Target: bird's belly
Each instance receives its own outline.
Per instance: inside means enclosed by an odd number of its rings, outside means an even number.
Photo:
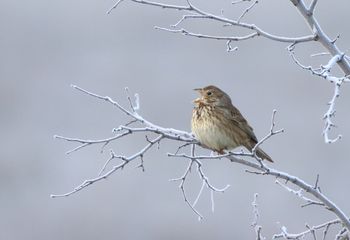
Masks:
[[[209,123],[205,124],[201,124],[192,130],[199,142],[207,147],[217,151],[221,151],[225,149],[231,149],[235,148],[240,145],[235,141],[235,137],[231,135],[227,132],[227,129],[222,128],[219,126],[212,124]]]

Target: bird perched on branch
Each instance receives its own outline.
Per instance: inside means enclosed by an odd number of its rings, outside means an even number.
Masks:
[[[250,152],[258,142],[252,128],[237,108],[233,105],[229,96],[219,88],[211,85],[203,88],[193,89],[199,92],[200,97],[194,100],[195,106],[193,111],[191,127],[196,139],[205,147],[215,151],[222,155],[225,150],[230,150],[240,146],[245,146]],[[260,158],[273,162],[270,156],[258,147],[256,150],[256,155]]]

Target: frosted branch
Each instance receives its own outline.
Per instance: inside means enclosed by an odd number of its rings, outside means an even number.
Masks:
[[[57,136],[56,138],[70,142],[76,142],[80,144],[79,149],[94,144],[105,144],[130,134],[143,133],[152,133],[158,135],[151,140],[146,137],[147,143],[143,148],[130,156],[118,155],[112,151],[110,157],[99,172],[97,177],[86,180],[71,191],[63,194],[50,195],[53,197],[60,197],[69,196],[85,188],[98,181],[105,179],[118,170],[122,169],[128,164],[137,159],[141,160],[141,167],[143,167],[143,158],[149,149],[158,144],[163,139],[168,139],[183,143],[174,154],[168,153],[169,157],[178,157],[190,160],[189,164],[182,177],[177,179],[180,183],[180,187],[186,202],[195,213],[201,218],[200,214],[195,208],[195,204],[191,204],[186,195],[184,184],[187,177],[193,164],[197,165],[197,171],[202,182],[211,192],[212,208],[214,207],[213,192],[224,192],[229,186],[222,188],[218,188],[212,185],[203,170],[203,165],[201,160],[208,159],[219,159],[223,158],[228,159],[232,162],[246,166],[256,171],[256,173],[266,176],[272,176],[290,183],[316,198],[325,207],[336,215],[347,229],[350,230],[350,223],[349,219],[342,210],[338,207],[322,193],[319,190],[317,179],[315,186],[310,185],[301,179],[284,172],[274,169],[265,164],[258,158],[254,152],[250,153],[242,152],[227,152],[221,155],[195,155],[195,145],[201,145],[194,139],[193,134],[171,128],[165,128],[152,123],[141,116],[135,109],[133,104],[130,105],[131,110],[127,109],[109,97],[105,97],[95,94],[74,85],[73,88],[87,95],[106,102],[110,104],[131,118],[130,121],[137,122],[143,126],[135,127],[122,125],[114,129],[115,137],[98,140],[87,140]],[[272,115],[270,131],[258,144],[263,142],[282,130],[274,131],[275,123],[275,115],[276,111],[274,110]],[[192,146],[190,155],[183,153],[178,153],[179,150],[190,143]],[[120,163],[114,166],[109,170],[105,170],[113,159],[120,161]],[[240,157],[249,157],[257,159],[258,163],[252,162]],[[201,188],[199,194],[194,203],[198,201],[203,189]],[[300,196],[304,196],[301,191],[295,193]],[[307,202],[309,198],[304,197]]]
[[[252,152],[252,153],[255,158],[259,158],[258,157],[256,154],[256,152],[259,146],[261,145],[267,140],[273,136],[277,134],[283,133],[284,131],[284,129],[275,130],[275,116],[277,112],[276,108],[275,110],[274,108],[271,119],[271,124],[269,133],[263,138],[253,147]],[[260,163],[262,164],[261,160]]]
[[[218,36],[201,34],[190,32],[187,30],[182,28],[180,29],[172,29],[160,27],[156,26],[155,29],[161,30],[173,33],[179,33],[184,35],[193,37],[209,39],[220,40],[224,40],[232,42],[233,41],[241,41],[250,39],[255,37],[258,36],[258,33],[253,33],[243,36],[238,37],[222,36]]]
[[[294,194],[300,198],[307,203],[301,206],[303,207],[311,205],[315,205],[324,206],[324,203],[323,203],[319,201],[315,201],[309,198],[304,196],[304,190],[300,188],[299,190],[294,190],[288,187],[287,185],[283,184],[277,180],[276,179],[275,183],[282,187],[289,192],[293,194]]]
[[[110,14],[114,9],[118,7],[119,4],[123,1],[125,0],[118,0],[107,12],[107,14]]]
[[[310,29],[316,36],[315,40],[319,41],[328,52],[333,56],[341,56],[344,54],[343,53],[338,47],[335,43],[323,30],[313,13],[316,5],[318,1],[316,0],[312,0],[310,7],[306,7],[304,0],[290,0],[305,19]],[[342,57],[337,63],[340,68],[341,68],[345,75],[349,75],[350,73],[350,65],[349,61],[345,58]]]
[[[245,2],[249,2],[252,0],[239,0],[231,2],[232,6],[233,5]]]
[[[254,218],[252,223],[251,225],[254,229],[256,236],[256,240],[262,240],[266,239],[266,238],[262,236],[262,226],[258,225],[258,221],[260,216],[259,213],[257,201],[258,195],[258,193],[255,193],[254,195],[254,199],[252,203],[253,210],[253,214]]]
[[[344,55],[336,55],[331,58],[326,65],[322,66],[321,64],[320,68],[315,69],[310,66],[306,66],[301,63],[296,57],[294,51],[294,46],[289,48],[290,55],[295,63],[300,67],[305,70],[310,71],[314,75],[316,75],[325,79],[330,83],[334,84],[334,93],[331,99],[328,104],[329,106],[326,112],[323,117],[325,124],[323,132],[324,139],[325,143],[333,143],[342,138],[340,134],[334,138],[330,138],[329,135],[330,132],[335,125],[332,120],[335,116],[335,111],[336,113],[335,107],[337,98],[340,96],[340,87],[343,85],[341,84],[350,82],[349,77],[337,77],[330,74],[333,67],[340,61],[344,58]]]
[[[258,0],[254,1],[249,7],[247,7],[239,17],[237,20],[237,23],[239,23],[246,14],[258,3]]]
[[[314,236],[315,232],[322,229],[324,230],[323,233],[323,240],[325,240],[329,229],[332,225],[336,225],[341,224],[341,221],[339,219],[336,219],[323,223],[322,224],[310,227],[311,226],[306,225],[307,229],[307,230],[304,231],[299,233],[290,233],[288,232],[286,227],[284,226],[281,227],[281,233],[273,235],[272,239],[277,239],[281,238],[288,239],[295,239],[299,240],[300,239],[304,239],[305,236],[310,234]]]
[[[106,179],[112,174],[118,170],[122,169],[128,164],[132,161],[138,158],[141,158],[141,162],[143,157],[143,156],[152,146],[160,141],[163,137],[164,136],[159,136],[156,138],[138,152],[128,157],[127,156],[119,155],[115,155],[114,152],[111,152],[111,156],[106,162],[96,178],[93,178],[86,180],[71,191],[63,194],[52,194],[51,196],[52,198],[61,197],[66,197],[76,193],[92,184],[102,180]],[[106,167],[109,162],[114,159],[119,159],[123,162],[121,164],[113,166],[112,169],[108,171],[104,174],[102,174]]]
[[[195,209],[196,202],[199,200],[197,200],[200,196],[202,192],[202,187],[197,197],[196,201],[194,201],[193,205],[188,199],[185,189],[185,185],[184,185],[188,175],[190,172],[194,161],[191,159],[186,169],[186,170],[182,176],[178,178],[170,179],[170,181],[180,181],[180,183],[179,188],[180,188],[185,202],[198,217],[198,220],[200,220],[204,217]]]
[[[342,228],[337,234],[335,237],[335,240],[349,240],[350,236],[349,237],[348,230],[346,228]]]
[[[212,211],[214,211],[214,205],[215,205],[213,196],[214,192],[220,192],[222,193],[229,188],[230,185],[227,185],[223,188],[218,188],[214,186],[210,183],[209,179],[206,175],[203,170],[202,164],[199,160],[195,155],[195,144],[192,144],[191,151],[191,155],[187,157],[190,160],[188,165],[184,173],[181,177],[169,180],[172,181],[180,181],[180,183],[179,188],[180,188],[185,201],[190,208],[198,215],[200,221],[203,218],[201,214],[195,209],[195,205],[196,205],[203,191],[205,185],[211,192],[211,197]],[[193,165],[193,164],[197,165],[197,171],[199,175],[199,177],[202,181],[202,185],[198,194],[192,205],[190,202],[186,194],[185,187],[185,182],[187,177],[190,172]],[[178,157],[179,155],[177,153],[173,154],[168,153],[168,156],[174,157]]]
[[[253,32],[250,34],[256,36],[261,36],[275,41],[291,43],[307,42],[315,40],[315,34],[299,37],[290,37],[278,36],[267,32],[260,28],[254,24],[250,24],[239,21],[244,17],[256,3],[257,1],[254,2],[254,4],[247,8],[237,20],[230,19],[223,16],[212,14],[202,10],[194,5],[188,0],[186,6],[182,5],[173,5],[162,3],[150,1],[136,0],[128,0],[140,4],[163,8],[164,9],[170,9],[189,12],[191,14],[184,14],[177,23],[171,25],[173,28],[179,26],[184,20],[188,19],[199,18],[212,20],[226,25],[227,26],[233,26],[247,29]],[[210,39],[222,40],[226,40],[229,38],[233,38],[238,40],[236,41],[250,39],[248,38],[238,36],[232,37],[224,36],[226,37],[214,37],[214,36]],[[177,31],[168,31],[183,34],[189,36],[197,37],[203,34],[185,34],[181,29]],[[107,12],[109,13],[113,10],[120,4],[120,0]],[[158,28],[159,29],[166,30],[164,29],[171,30],[166,28]],[[186,32],[190,33],[189,31],[185,30]]]

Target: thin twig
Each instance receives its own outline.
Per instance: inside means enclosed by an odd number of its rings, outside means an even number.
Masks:
[[[242,20],[245,15],[257,4],[258,4],[259,1],[257,0],[255,1],[248,7],[247,7],[239,17],[237,20],[238,23]]]
[[[273,136],[277,134],[283,133],[284,131],[284,129],[274,130],[275,124],[275,116],[277,112],[277,111],[275,108],[272,113],[271,121],[271,125],[269,133],[263,138],[253,147],[252,152],[256,158],[256,152],[260,145],[261,145],[267,140]]]
[[[107,12],[107,14],[109,14],[116,8],[117,8],[118,5],[123,1],[125,0],[118,0]]]
[[[194,5],[188,1],[186,6],[180,5],[174,5],[161,3],[152,1],[140,0],[129,0],[139,4],[148,5],[165,9],[170,9],[189,12],[192,13],[189,15],[201,15],[201,18],[205,18],[233,26],[244,28],[252,31],[256,33],[260,36],[276,41],[283,42],[294,43],[314,41],[316,37],[314,34],[300,37],[290,37],[278,36],[267,32],[260,28],[254,24],[250,24],[236,21],[225,17],[212,14],[204,11]],[[182,22],[184,20],[180,19],[178,22]],[[185,18],[191,18],[190,16]],[[195,18],[200,18],[199,16]]]
[[[239,0],[231,2],[232,5],[238,4],[244,2],[249,2],[252,0]]]
[[[304,191],[303,189],[299,189],[298,191],[292,189],[276,180],[275,183],[282,187],[289,192],[296,195],[297,196],[306,202],[307,203],[301,206],[304,207],[311,205],[315,205],[324,206],[324,203],[317,201],[315,201],[311,199],[304,196],[303,191]]]
[[[234,41],[241,41],[251,39],[259,35],[257,34],[259,33],[252,33],[245,36],[236,37],[224,36],[219,36],[200,34],[190,32],[187,30],[182,28],[180,29],[172,29],[161,27],[156,26],[155,29],[160,30],[161,30],[173,33],[180,33],[186,36],[209,39],[219,40]]]
[[[317,230],[323,229],[327,229],[327,232],[330,226],[339,224],[342,222],[338,219],[334,219],[334,220],[329,221],[316,226],[308,227],[308,229],[302,232],[298,233],[290,233],[288,232],[286,227],[283,226],[281,229],[282,231],[281,233],[273,235],[272,239],[277,239],[281,238],[290,239],[301,239],[306,236],[306,235],[311,234]]]
[[[202,192],[203,188],[203,185],[196,199],[192,205],[190,202],[186,194],[185,187],[185,182],[189,173],[190,173],[193,163],[194,165],[194,160],[192,159],[190,159],[189,163],[184,173],[181,177],[178,178],[170,179],[170,181],[180,181],[180,183],[179,187],[181,190],[184,200],[186,203],[194,213],[198,216],[198,220],[200,220],[204,217],[195,209],[195,206]],[[195,145],[193,144],[191,148],[191,155],[195,156],[194,155]]]

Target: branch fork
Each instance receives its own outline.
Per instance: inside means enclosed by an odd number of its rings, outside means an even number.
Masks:
[[[227,152],[221,155],[195,155],[195,146],[199,144],[190,133],[170,128],[166,128],[156,125],[145,119],[137,112],[139,104],[138,94],[134,103],[126,90],[131,110],[125,108],[109,97],[104,97],[90,92],[74,85],[73,88],[87,95],[107,102],[131,118],[130,124],[122,125],[114,129],[115,136],[110,138],[95,140],[87,140],[57,136],[55,138],[71,142],[76,142],[81,145],[68,152],[73,152],[88,146],[93,145],[100,144],[104,146],[110,142],[130,134],[143,133],[143,134],[152,133],[157,135],[152,139],[145,137],[147,143],[144,148],[129,156],[117,155],[112,149],[109,157],[95,178],[87,179],[71,191],[63,194],[59,194],[51,195],[51,197],[66,197],[76,193],[95,183],[107,178],[118,170],[120,170],[137,159],[140,159],[139,167],[144,170],[144,157],[148,150],[159,144],[164,139],[174,140],[182,143],[174,154],[168,153],[168,157],[178,157],[190,160],[184,174],[180,177],[171,181],[180,181],[179,187],[186,203],[198,217],[200,219],[204,218],[195,207],[205,186],[209,189],[211,194],[212,210],[214,210],[214,193],[219,192],[224,192],[230,186],[228,185],[222,188],[217,188],[210,183],[208,176],[204,173],[202,160],[209,159],[220,159],[224,158],[236,163],[246,166],[255,171],[255,173],[267,176],[272,176],[285,181],[285,185],[278,183],[288,191],[295,194],[306,202],[305,206],[312,205],[316,205],[323,206],[334,213],[339,218],[336,220],[341,222],[348,231],[350,228],[350,223],[349,219],[342,210],[338,207],[319,190],[318,181],[318,176],[315,184],[311,185],[299,178],[278,170],[272,168],[262,162],[256,155],[254,151],[257,147],[270,138],[275,135],[283,132],[283,129],[278,130],[274,130],[276,109],[272,113],[270,130],[268,134],[260,140],[251,153],[241,152]],[[196,198],[192,203],[188,198],[185,189],[185,182],[190,172],[194,164],[197,170],[198,175],[202,182],[202,185]],[[184,148],[191,145],[190,155],[183,153],[178,153],[180,149]],[[113,159],[121,162],[113,166],[107,171],[107,167]],[[286,186],[288,182],[301,189],[297,191]],[[243,159],[241,157],[251,157],[256,159],[258,163]],[[303,195],[304,193],[311,194],[317,201]],[[142,127],[133,127],[132,123],[141,123]],[[257,236],[261,236],[261,229],[257,228]],[[283,236],[287,236],[285,230]]]

